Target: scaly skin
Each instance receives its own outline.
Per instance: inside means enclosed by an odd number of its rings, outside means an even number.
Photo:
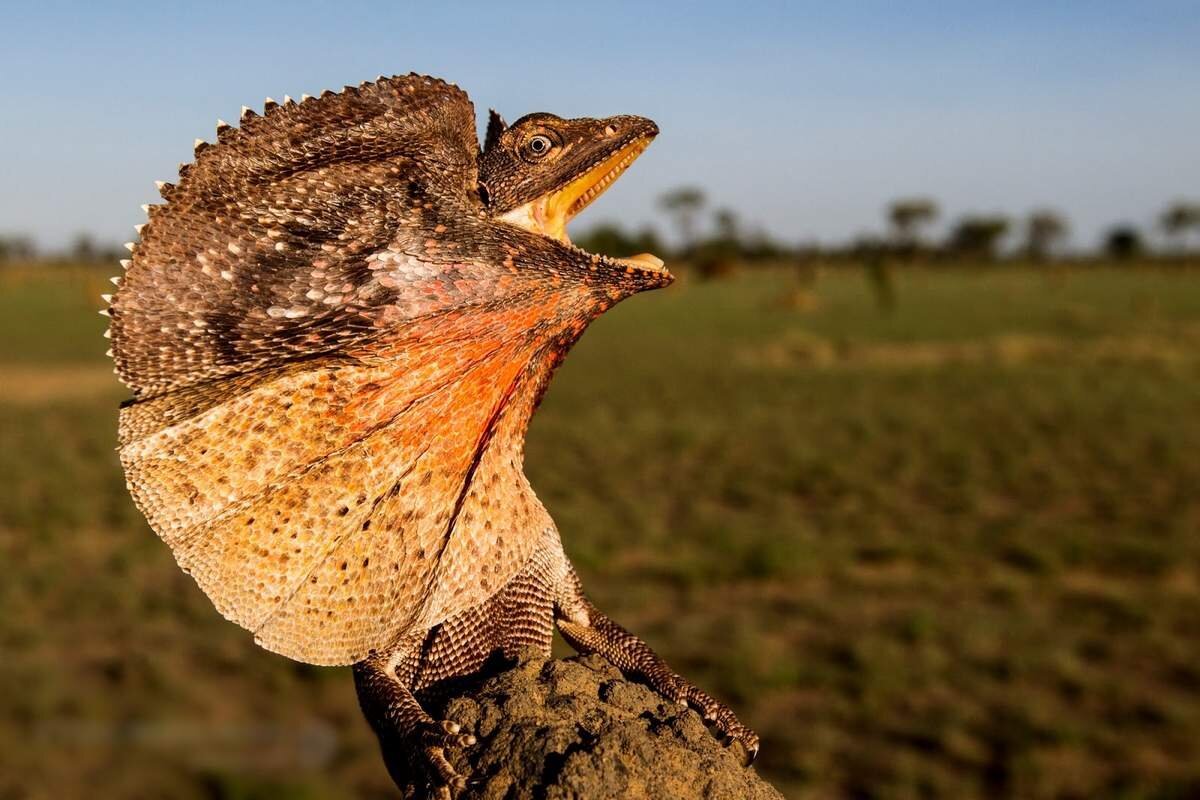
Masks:
[[[120,454],[131,493],[150,523],[222,614],[251,631],[262,647],[315,664],[354,664],[363,709],[382,738],[411,744],[444,794],[462,783],[442,754],[470,737],[430,718],[418,699],[478,673],[493,655],[531,644],[547,653],[554,622],[575,648],[604,655],[672,699],[695,705],[723,732],[756,752],[758,739],[725,708],[675,675],[648,647],[602,615],[584,598],[549,517],[522,473],[524,433],[555,369],[592,319],[629,295],[671,282],[655,258],[614,259],[584,252],[566,240],[565,224],[615,179],[658,133],[652,122],[638,117],[564,120],[549,114],[531,114],[508,127],[493,113],[485,149],[477,147],[473,106],[458,88],[410,74],[243,114],[240,128],[219,124],[216,144],[197,143],[195,164],[182,166],[178,183],[159,186],[166,203],[153,207],[108,309],[116,372],[133,393],[120,414]]]
[[[388,769],[400,787],[429,783],[435,796],[451,797],[467,784],[468,776],[457,773],[446,757],[445,749],[474,745],[474,737],[449,721],[434,719],[425,707],[437,709],[448,698],[471,688],[526,648],[535,648],[549,658],[555,625],[569,644],[582,654],[599,653],[628,675],[644,680],[667,699],[696,709],[728,742],[741,741],[749,764],[760,748],[757,735],[739,722],[731,710],[675,673],[649,646],[603,614],[585,596],[577,576],[562,550],[557,530],[550,528],[544,532],[543,544],[526,567],[487,602],[463,611],[436,627],[407,637],[353,667],[362,710],[378,735]]]

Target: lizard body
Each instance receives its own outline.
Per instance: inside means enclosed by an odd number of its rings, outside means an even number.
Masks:
[[[150,523],[222,614],[251,631],[261,646],[309,664],[353,664],[363,710],[384,743],[396,739],[421,755],[441,793],[464,784],[444,757],[444,747],[466,745],[471,737],[431,718],[418,698],[482,671],[490,658],[533,644],[548,654],[554,625],[577,650],[601,653],[676,701],[691,703],[753,756],[758,739],[724,707],[674,674],[646,645],[606,618],[586,600],[551,519],[522,473],[524,431],[556,367],[592,319],[632,293],[669,284],[671,276],[652,255],[620,260],[582,251],[567,240],[565,224],[618,177],[658,133],[655,124],[638,116],[567,120],[534,113],[507,127],[493,111],[484,148],[476,141],[474,108],[459,88],[411,74],[268,107],[262,116],[246,110],[238,128],[219,123],[216,144],[200,143],[177,183],[161,185],[165,205],[153,206],[108,310],[116,372],[134,394],[120,412],[119,449],[131,493]]]

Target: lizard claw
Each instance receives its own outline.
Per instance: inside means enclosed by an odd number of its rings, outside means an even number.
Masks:
[[[448,720],[437,722],[429,722],[421,732],[421,742],[427,747],[443,748],[450,747],[462,747],[473,746],[476,742],[476,738],[471,734],[462,732],[462,728],[458,723]]]
[[[742,764],[748,767],[754,762],[759,751],[760,741],[756,733],[742,724],[729,708],[698,688],[680,679],[680,702],[697,709],[706,723],[712,725],[724,738],[724,745],[728,747],[735,741],[741,742],[746,754]]]
[[[420,732],[421,750],[426,764],[436,780],[434,796],[440,800],[451,800],[468,786],[467,778],[458,772],[446,757],[446,749],[466,747],[476,744],[476,736],[463,732],[459,724],[449,720],[444,720],[439,722],[429,721]]]

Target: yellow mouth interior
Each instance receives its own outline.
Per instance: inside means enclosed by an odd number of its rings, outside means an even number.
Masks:
[[[566,229],[568,223],[607,189],[651,143],[651,137],[642,137],[629,143],[561,188],[506,213],[502,218],[507,222],[571,245]],[[629,267],[665,273],[662,259],[647,252],[626,258],[605,258]]]

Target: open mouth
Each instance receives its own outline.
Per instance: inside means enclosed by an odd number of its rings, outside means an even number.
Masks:
[[[512,224],[557,240],[581,252],[588,252],[574,246],[567,235],[566,226],[570,221],[604,192],[651,143],[653,136],[641,136],[631,141],[561,188],[504,214],[502,218]],[[587,253],[609,263],[643,271],[669,274],[662,260],[649,252],[623,258]]]

